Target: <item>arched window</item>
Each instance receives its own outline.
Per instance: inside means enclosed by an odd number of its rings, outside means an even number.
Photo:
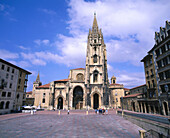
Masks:
[[[84,79],[84,77],[82,73],[78,73],[80,74],[77,74],[76,79],[77,77],[77,81],[83,81]]]
[[[0,109],[3,109],[4,105],[4,101],[3,100],[0,104]]]
[[[9,103],[11,102],[7,101],[6,103],[6,107],[4,108],[8,109],[9,107]]]
[[[97,55],[94,55],[93,58],[93,62],[96,63],[97,63]]]
[[[93,76],[93,82],[97,82],[98,80],[98,71],[94,71]]]

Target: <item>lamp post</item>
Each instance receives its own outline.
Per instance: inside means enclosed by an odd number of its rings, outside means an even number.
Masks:
[[[124,116],[123,105],[123,97],[121,97],[121,101],[122,107],[121,105],[122,109],[122,118]]]
[[[169,90],[167,83],[165,86],[164,84],[164,88],[167,95],[168,107],[168,116],[170,116],[170,110],[169,112],[170,106],[170,104],[169,93],[170,95]]]

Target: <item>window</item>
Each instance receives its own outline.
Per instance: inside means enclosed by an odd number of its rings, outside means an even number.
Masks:
[[[2,97],[6,97],[6,92],[2,92]]]
[[[159,73],[159,76],[160,80],[164,80],[163,72]]]
[[[146,61],[145,65],[146,63],[146,68],[148,65],[148,61]]]
[[[20,78],[22,76],[22,72],[20,72]]]
[[[3,100],[0,104],[0,109],[3,109],[4,107],[4,102]]]
[[[62,90],[60,90],[60,94],[62,94]]]
[[[96,52],[96,47],[94,47],[94,51]]]
[[[149,70],[151,71],[151,75],[155,75],[153,73],[153,69]]]
[[[98,71],[94,71],[93,76],[93,82],[97,82],[98,80]]]
[[[96,39],[94,39],[94,43],[96,43]]]
[[[148,86],[150,89],[150,81],[148,81]]]
[[[23,94],[23,99],[25,99],[25,94]]]
[[[155,87],[155,83],[153,79],[152,81],[153,87]]]
[[[8,109],[9,107],[9,103],[11,102],[7,101],[6,104],[5,108]]]
[[[151,60],[150,58],[149,63],[152,64],[152,59]]]
[[[19,79],[19,85],[21,83],[21,79]]]
[[[93,62],[96,63],[97,63],[97,55],[94,55],[93,58]]]
[[[12,73],[14,73],[14,69],[12,69]]]
[[[115,96],[117,96],[117,93],[115,93]]]
[[[11,92],[8,92],[8,93],[7,97],[11,97]]]
[[[27,95],[27,99],[29,96],[30,95]]]
[[[7,72],[6,77],[7,80],[9,75],[9,74]]]
[[[7,67],[7,71],[9,72],[10,71],[10,67]]]
[[[11,80],[13,80],[13,75],[11,75]]]
[[[170,70],[169,70],[165,71],[166,80],[167,79],[169,79],[170,77]]]
[[[47,95],[45,94],[47,93],[43,93],[43,96]]]
[[[4,70],[5,66],[5,65],[2,64],[1,69]]]
[[[78,73],[80,74],[77,74],[76,79],[77,77],[77,81],[83,81],[84,79],[84,77],[82,73]]]
[[[18,93],[17,95],[17,99],[19,99],[20,95]]]
[[[45,98],[43,98],[42,103],[45,103]]]
[[[20,89],[20,85],[18,85],[18,89]]]
[[[12,83],[10,83],[9,88],[12,88]]]

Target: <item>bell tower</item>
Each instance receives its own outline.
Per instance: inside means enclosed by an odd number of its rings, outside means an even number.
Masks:
[[[37,86],[38,87],[42,85],[42,82],[40,82],[40,78],[39,71],[36,79],[37,80],[33,83],[33,87],[32,94],[34,98],[35,94],[35,90]]]
[[[89,29],[88,40],[87,45],[86,62],[85,79],[85,83],[87,95],[89,94],[90,95],[88,99],[92,98],[91,99],[89,102],[93,108],[95,103],[94,100],[95,97],[92,97],[93,94],[98,94],[99,100],[99,108],[102,106],[107,104],[107,94],[108,82],[107,63],[106,46],[104,43],[102,31],[98,27],[96,16],[96,13],[94,13],[94,17],[92,29]]]

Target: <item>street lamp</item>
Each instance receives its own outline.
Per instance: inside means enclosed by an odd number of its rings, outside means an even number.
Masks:
[[[169,88],[167,84],[163,86],[165,87],[164,88],[167,95],[168,106],[168,110],[170,109],[170,102],[169,95],[170,93],[168,92],[169,90]],[[168,117],[169,115],[170,117],[170,111],[168,111]]]

